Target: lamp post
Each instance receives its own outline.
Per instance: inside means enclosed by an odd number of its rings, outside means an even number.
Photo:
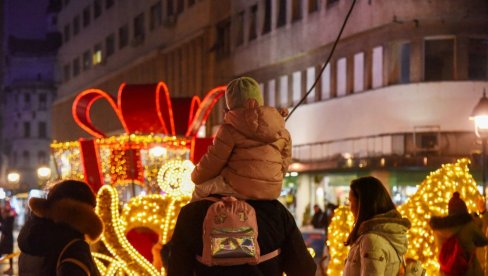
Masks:
[[[9,172],[7,175],[7,181],[9,185],[9,188],[13,190],[18,188],[18,185],[20,181],[20,174],[17,172]]]
[[[483,196],[486,198],[486,151],[488,135],[488,99],[486,96],[486,91],[484,90],[482,98],[480,100],[473,110],[472,114],[470,119],[474,120],[475,124],[475,132],[477,136],[481,139],[482,147],[481,165],[482,173]]]
[[[37,175],[40,181],[40,186],[43,186],[48,179],[50,178],[51,174],[51,170],[49,167],[45,166],[42,166],[37,169]]]

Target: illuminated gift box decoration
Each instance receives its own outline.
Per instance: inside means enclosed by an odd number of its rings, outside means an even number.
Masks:
[[[51,146],[53,159],[60,178],[85,180],[97,193],[97,210],[105,224],[105,230],[102,236],[102,240],[110,255],[93,252],[96,263],[103,275],[164,275],[164,270],[158,271],[137,247],[129,237],[132,230],[145,229],[158,235],[159,243],[163,244],[169,241],[180,209],[188,203],[193,186],[189,177],[194,163],[198,161],[212,142],[212,138],[196,138],[197,133],[208,117],[213,107],[226,90],[224,86],[215,88],[208,92],[202,101],[197,97],[170,100],[167,86],[162,82],[155,84],[133,85],[121,84],[116,101],[111,95],[99,89],[88,89],[79,94],[75,99],[72,110],[73,116],[78,125],[95,138],[66,142],[54,142]],[[124,134],[108,137],[93,125],[90,116],[90,110],[94,102],[100,99],[106,100],[114,110],[125,131]],[[121,208],[117,187],[128,183],[144,186],[149,193],[161,190],[165,193],[150,194],[133,197]]]

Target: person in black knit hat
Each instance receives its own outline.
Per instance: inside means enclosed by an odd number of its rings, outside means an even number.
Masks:
[[[100,237],[103,231],[103,223],[100,218],[95,212],[96,200],[94,193],[86,183],[74,180],[65,180],[54,185],[49,191],[46,199],[42,198],[30,198],[29,205],[33,215],[26,223],[19,233],[18,244],[21,251],[34,256],[43,257],[43,261],[40,275],[100,275],[91,254],[88,242],[94,242]],[[24,264],[19,264],[19,268]]]

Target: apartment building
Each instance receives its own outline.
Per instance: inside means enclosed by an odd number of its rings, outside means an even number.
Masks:
[[[293,139],[293,163],[282,194],[299,219],[307,204],[344,201],[350,180],[361,175],[375,175],[388,185],[398,201],[403,200],[426,175],[443,163],[462,157],[471,157],[473,174],[480,175],[479,158],[480,147],[468,117],[488,84],[488,4],[481,0],[466,1],[446,0],[419,1],[407,0],[358,0],[331,61],[324,69],[316,85],[305,101],[286,122]],[[201,95],[214,86],[224,84],[235,76],[249,75],[254,77],[262,84],[266,105],[292,108],[306,93],[318,77],[353,0],[170,0],[150,1],[120,0],[70,1],[64,0],[57,26],[63,34],[63,44],[58,55],[58,64],[63,76],[54,110],[54,137],[59,140],[72,140],[85,135],[71,120],[71,104],[76,94],[85,88],[96,87],[115,94],[121,82],[138,83],[166,81],[174,96]],[[117,132],[122,129],[115,118],[102,103],[91,112],[95,124],[107,132]],[[209,125],[218,125],[222,119],[217,113]]]

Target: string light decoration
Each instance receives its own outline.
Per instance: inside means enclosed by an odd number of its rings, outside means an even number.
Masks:
[[[187,160],[171,160],[164,164],[159,171],[158,176],[158,183],[161,189],[166,193],[174,197],[178,197],[186,195],[191,195],[195,187],[194,183],[191,180],[191,173],[194,167],[195,167],[191,161]]]
[[[70,142],[54,142],[51,146],[51,150],[54,160],[57,165],[60,178],[64,179],[68,179],[83,180],[84,178],[83,166],[81,162],[80,155],[80,145],[78,141],[74,141]]]
[[[331,222],[328,228],[328,233],[329,233],[327,242],[328,248],[329,246],[330,261],[327,268],[327,275],[341,275],[344,268],[344,260],[346,259],[349,249],[344,244],[352,228],[354,222],[354,218],[352,212],[350,212],[349,206],[340,206],[334,210],[334,216],[332,217]]]
[[[408,232],[408,238],[409,244],[406,258],[412,258],[420,261],[425,269],[428,275],[438,275],[440,267],[437,260],[438,252],[435,242],[433,232],[429,225],[429,221],[432,216],[446,216],[448,212],[448,202],[454,192],[458,191],[462,199],[465,201],[469,211],[474,213],[477,209],[476,204],[482,197],[477,188],[476,182],[469,172],[469,159],[460,159],[455,163],[442,165],[440,169],[430,173],[426,178],[418,187],[417,192],[413,195],[402,205],[398,206],[399,212],[410,220],[412,224],[411,228]],[[343,246],[352,228],[354,221],[352,214],[348,206],[340,206],[335,212],[328,232],[335,234],[329,237],[328,243],[331,257],[328,269],[328,275],[340,275],[344,268],[344,262],[350,248]]]

